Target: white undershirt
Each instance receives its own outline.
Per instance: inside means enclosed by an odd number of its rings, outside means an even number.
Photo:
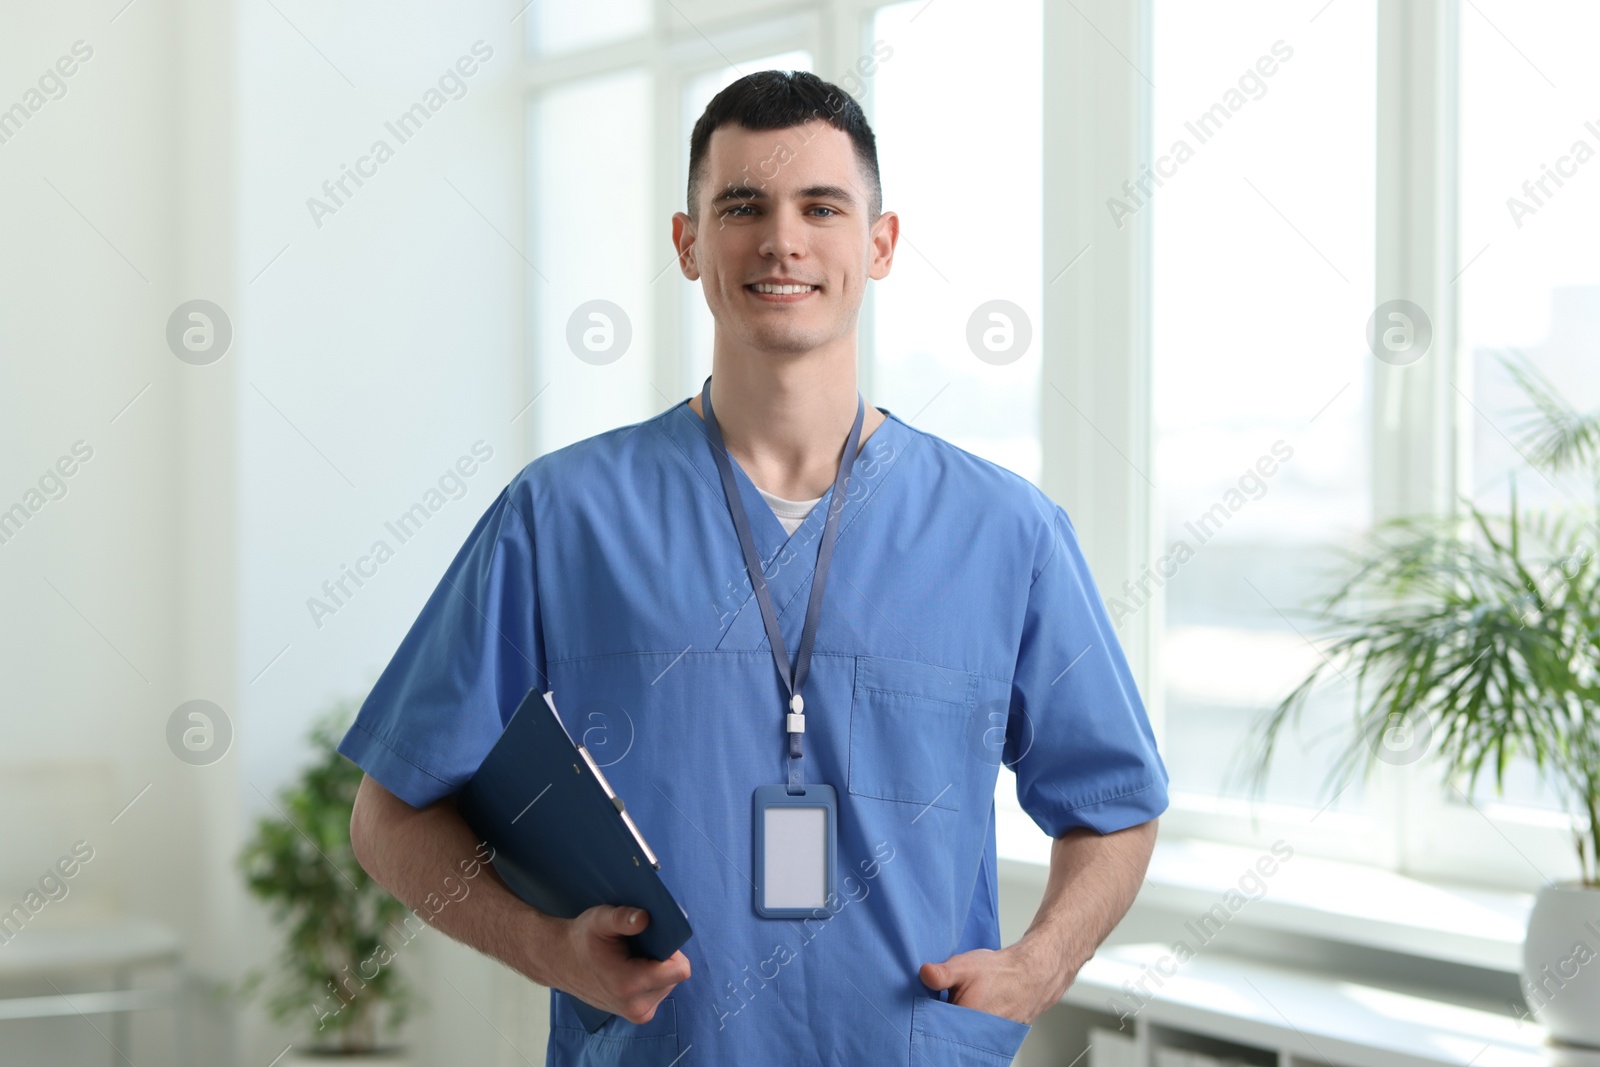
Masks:
[[[820,502],[821,497],[806,501],[791,501],[773,495],[757,487],[762,497],[772,509],[774,513],[787,533],[792,535],[815,505]]]

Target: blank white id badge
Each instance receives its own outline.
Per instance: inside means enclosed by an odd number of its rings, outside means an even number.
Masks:
[[[811,918],[815,909],[822,909],[835,891],[837,798],[832,785],[806,785],[802,795],[790,795],[785,785],[760,786],[754,791],[752,804],[754,872],[754,906],[757,913],[766,918]]]

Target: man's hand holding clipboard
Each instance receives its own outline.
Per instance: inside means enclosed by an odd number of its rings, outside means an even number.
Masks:
[[[493,847],[495,872],[520,899],[553,918],[570,920],[552,947],[558,958],[547,961],[557,988],[574,997],[577,1013],[591,1034],[615,1013],[635,1023],[647,1021],[674,986],[690,976],[690,962],[679,949],[692,934],[686,915],[656,874],[659,863],[622,803],[583,746],[574,742],[558,717],[551,694],[530,690],[477,772],[456,797],[459,813],[478,837]]]

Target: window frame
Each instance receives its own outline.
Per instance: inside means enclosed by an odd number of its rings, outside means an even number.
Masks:
[[[1150,212],[1139,213],[1115,230],[1103,208],[1104,193],[1152,161],[1151,83],[1153,0],[1081,0],[1073,5],[1044,3],[1039,46],[1043,49],[1042,242],[1041,488],[1074,515],[1094,517],[1076,524],[1083,552],[1102,587],[1115,575],[1136,574],[1159,542],[1155,489],[1137,471],[1151,471],[1155,450],[1151,371]],[[1471,406],[1452,384],[1470,370],[1459,344],[1454,283],[1459,274],[1457,182],[1460,0],[1377,0],[1376,290],[1416,301],[1434,313],[1434,355],[1408,367],[1375,367],[1372,411],[1400,413],[1370,422],[1374,521],[1405,514],[1455,514],[1457,493],[1468,489]],[[1368,782],[1366,814],[1229,800],[1175,791],[1161,822],[1164,835],[1254,845],[1286,837],[1304,854],[1364,863],[1413,875],[1527,890],[1574,866],[1569,831],[1544,812],[1452,800],[1434,771],[1379,765]],[[648,70],[655,94],[649,182],[652,216],[663,222],[680,209],[687,148],[680,134],[681,94],[689,80],[710,69],[789,50],[808,50],[820,75],[831,79],[871,48],[874,13],[898,0],[822,0],[799,9],[767,0],[656,0],[653,29],[641,35],[547,58],[521,53],[526,107],[552,88],[637,67]],[[658,386],[693,392],[682,353],[685,325],[678,287],[662,284],[654,294],[650,372]],[[1120,638],[1159,739],[1166,735],[1160,687],[1162,610],[1138,612]],[[862,387],[872,384],[873,300],[869,291],[859,326]],[[1013,777],[1001,774],[996,804],[1016,810]],[[527,333],[532,380],[542,380],[531,330]],[[538,215],[531,203],[525,212],[530,237]],[[539,453],[529,419],[527,455]],[[662,240],[662,265],[671,271],[670,247]],[[1109,351],[1130,354],[1120,361],[1098,358]]]
[[[1460,344],[1456,282],[1460,275],[1458,178],[1460,0],[1377,0],[1377,98],[1375,304],[1401,296],[1428,308],[1434,323],[1433,356],[1406,367],[1378,363],[1374,368],[1370,446],[1374,522],[1411,514],[1461,517],[1459,495],[1470,495],[1472,407],[1456,383],[1469,380],[1469,355]],[[1576,871],[1568,821],[1551,813],[1504,804],[1470,803],[1457,786],[1442,783],[1436,762],[1406,767],[1378,764],[1367,782],[1367,813],[1360,815],[1302,806],[1243,802],[1176,792],[1161,824],[1168,835],[1258,845],[1284,836],[1306,854],[1362,862],[1412,876],[1523,890]],[[1160,704],[1158,612],[1144,612],[1146,629],[1135,637],[1150,644],[1135,663],[1141,688]],[[1121,79],[1125,89],[1138,97],[1146,120],[1137,154],[1123,164],[1128,174],[1150,159],[1150,88],[1137,77]],[[1121,30],[1143,58],[1150,55],[1153,1],[1143,0]],[[1151,352],[1147,336],[1130,335],[1128,350],[1139,352],[1126,369],[1124,393],[1149,374]],[[1139,558],[1101,544],[1098,559],[1106,574],[1136,573]],[[1129,284],[1124,300],[1139,299],[1148,322],[1149,278],[1142,276],[1137,294]],[[1126,154],[1126,143],[1081,143],[1079,151]],[[1147,212],[1136,218],[1143,249],[1150,248],[1149,218]],[[1125,443],[1138,455],[1141,441]]]

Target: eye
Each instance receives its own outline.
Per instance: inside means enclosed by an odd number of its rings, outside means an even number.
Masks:
[[[737,207],[726,210],[721,214],[725,217],[739,211],[750,210],[750,204],[742,204]]]
[[[826,206],[820,205],[812,209],[814,210],[827,211],[831,213],[830,217],[831,217],[840,213],[833,208]]]

